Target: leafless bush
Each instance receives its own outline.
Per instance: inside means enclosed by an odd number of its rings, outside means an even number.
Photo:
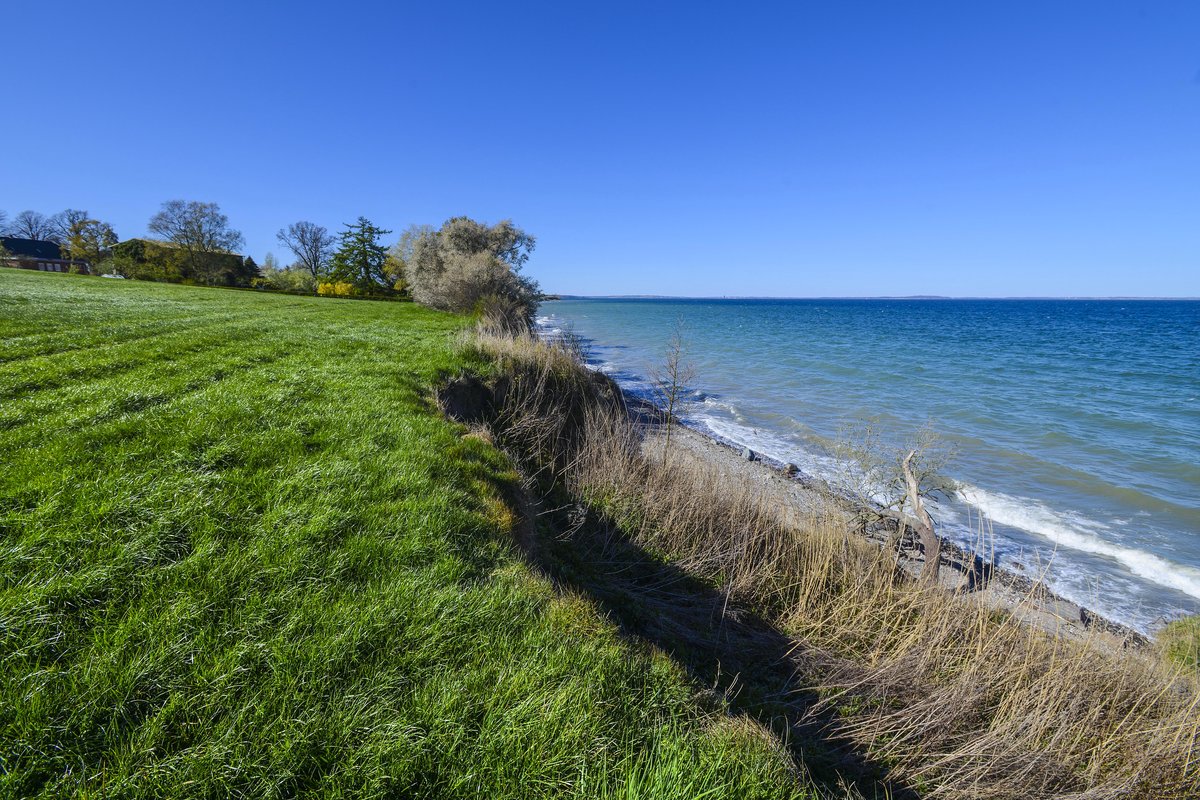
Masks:
[[[676,322],[671,336],[668,342],[663,363],[652,372],[651,377],[655,401],[665,414],[666,424],[663,439],[662,457],[665,462],[669,458],[671,434],[678,410],[682,404],[687,386],[695,377],[694,367],[686,360],[684,323],[681,317]]]
[[[499,311],[510,313],[514,318],[508,328],[530,330],[540,296],[537,283],[519,273],[535,244],[535,238],[507,221],[490,226],[463,217],[449,219],[437,232],[427,227],[410,230],[403,241],[403,247],[392,255],[404,259],[403,272],[414,301],[433,307],[450,311],[487,313],[494,322]]]

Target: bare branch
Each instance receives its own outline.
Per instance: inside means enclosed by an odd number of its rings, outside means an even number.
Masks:
[[[18,214],[13,220],[10,227],[10,232],[14,237],[42,241],[55,241],[55,226],[51,219],[37,211],[27,210]]]
[[[333,245],[337,239],[324,227],[308,221],[299,221],[279,230],[276,237],[279,243],[287,248],[293,253],[297,260],[311,275],[315,282],[326,272],[333,253]]]
[[[941,542],[934,529],[934,524],[922,501],[922,492],[917,478],[912,469],[912,462],[918,451],[914,449],[909,451],[901,463],[901,469],[905,483],[907,500],[916,518],[913,527],[920,538],[925,554],[925,564],[922,574],[923,580],[936,584],[939,576]]]
[[[663,450],[664,464],[668,458],[672,430],[688,384],[695,379],[695,368],[685,359],[685,329],[683,319],[679,318],[675,323],[671,338],[669,340],[663,364],[652,372],[653,390],[657,404],[666,413],[666,420]]]
[[[215,254],[233,254],[245,243],[241,233],[229,226],[228,217],[221,212],[218,204],[193,201],[172,200],[163,203],[162,210],[153,216],[148,225],[148,231],[174,244],[184,251],[188,277],[198,278],[208,283],[217,283],[220,277],[218,261],[210,257]]]

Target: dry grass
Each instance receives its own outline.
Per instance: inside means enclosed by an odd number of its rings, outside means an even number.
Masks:
[[[1200,691],[1194,678],[1143,653],[1124,652],[1100,641],[1049,635],[971,598],[925,587],[905,577],[878,547],[854,535],[834,502],[816,510],[790,510],[694,461],[646,456],[637,429],[610,383],[583,368],[569,346],[479,332],[473,344],[498,366],[497,417],[491,423],[498,440],[525,465],[588,507],[602,509],[632,541],[724,593],[732,606],[757,612],[796,640],[796,652],[827,652],[804,672],[837,730],[887,769],[888,777],[932,798],[1191,798],[1200,797]]]

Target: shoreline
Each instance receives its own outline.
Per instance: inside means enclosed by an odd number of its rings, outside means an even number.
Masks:
[[[1152,638],[1174,620],[1200,614],[1200,553],[1193,533],[1199,528],[1192,475],[1196,464],[1185,446],[1191,424],[1184,348],[1149,346],[1157,339],[1172,344],[1195,318],[1194,308],[1175,306],[1141,316],[1131,308],[1074,309],[1030,302],[1007,311],[959,304],[908,315],[901,306],[712,305],[563,302],[545,304],[539,311],[538,326],[552,336],[561,328],[597,366],[638,397],[657,401],[652,376],[661,371],[674,319],[685,320],[686,359],[697,371],[684,387],[683,424],[795,464],[807,473],[870,499],[872,490],[843,456],[871,442],[874,460],[890,458],[901,444],[929,435],[941,462],[942,477],[959,485],[927,505],[944,538],[993,557],[1006,568],[1041,581],[1059,595]],[[1100,338],[1102,330],[1121,331],[1120,337]],[[898,464],[888,475],[898,481]]]
[[[1114,621],[1093,610],[1058,595],[1041,580],[1003,566],[981,554],[970,551],[939,535],[941,546],[941,587],[961,598],[981,603],[1005,612],[1050,635],[1060,635],[1078,639],[1095,638],[1110,648],[1145,650],[1153,646],[1153,640],[1136,629]],[[836,503],[845,514],[853,513],[853,500],[836,494],[821,480],[800,470],[790,476],[784,463],[751,451],[747,446],[678,422],[666,422],[664,412],[650,401],[630,394],[606,374],[623,399],[624,404],[642,432],[644,452],[657,453],[664,423],[673,425],[670,441],[673,457],[682,454],[715,470],[724,479],[755,487],[770,504],[784,510],[784,516],[810,512]],[[904,536],[897,551],[897,565],[915,579],[925,564],[924,554],[911,536]],[[848,524],[855,534],[884,549],[896,526],[877,523],[860,530]],[[754,456],[751,460],[744,457],[747,450]]]

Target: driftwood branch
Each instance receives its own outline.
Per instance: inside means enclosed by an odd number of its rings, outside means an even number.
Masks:
[[[918,534],[925,554],[925,564],[922,574],[922,579],[935,584],[939,576],[941,542],[934,530],[933,522],[922,502],[917,479],[912,470],[911,463],[917,451],[911,449],[904,459],[901,466],[907,489],[908,498],[912,505],[915,518],[912,525]]]

